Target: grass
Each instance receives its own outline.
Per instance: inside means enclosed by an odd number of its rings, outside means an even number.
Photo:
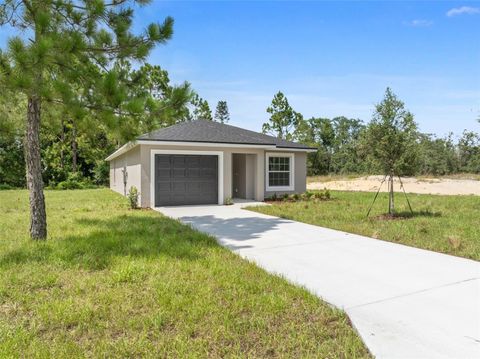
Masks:
[[[368,352],[343,312],[331,307],[303,289],[292,285],[281,278],[267,273],[216,244],[214,239],[150,210],[128,210],[125,198],[106,189],[46,192],[49,238],[44,244],[28,240],[28,193],[22,190],[0,191],[0,357],[226,357],[307,357],[340,358],[370,357]]]
[[[393,220],[382,220],[379,216],[387,210],[387,193],[380,193],[369,219],[365,216],[374,196],[374,193],[358,192],[345,192],[331,191],[333,200],[321,202],[302,202],[288,203],[280,202],[272,205],[249,208],[255,211],[284,218],[358,234],[415,247],[421,248],[476,260],[480,260],[480,196],[446,196],[409,194],[409,198],[415,213],[411,216],[403,194],[396,194],[396,205],[399,213],[406,218]]]

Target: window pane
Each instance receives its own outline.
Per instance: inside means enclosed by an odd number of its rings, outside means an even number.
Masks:
[[[270,187],[281,186],[288,186],[290,185],[289,181],[290,175],[288,172],[270,172],[269,175],[269,185]]]
[[[290,169],[290,158],[288,157],[269,157],[269,161],[268,166],[269,171],[289,171]]]

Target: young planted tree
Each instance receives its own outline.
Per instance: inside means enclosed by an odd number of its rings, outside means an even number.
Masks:
[[[411,113],[405,109],[404,103],[394,94],[390,88],[387,88],[384,97],[383,101],[376,105],[372,120],[369,124],[365,133],[365,141],[364,145],[369,154],[377,163],[389,180],[389,205],[388,214],[395,215],[393,180],[395,176],[399,176],[411,174],[414,170],[417,160],[417,126]]]
[[[134,13],[133,4],[146,5],[149,0],[4,0],[0,6],[0,24],[10,26],[17,30],[18,35],[9,39],[7,48],[0,51],[0,86],[23,94],[27,98],[25,148],[27,183],[30,194],[30,236],[34,239],[45,239],[47,235],[47,224],[43,188],[39,134],[42,120],[42,105],[65,107],[74,118],[82,118],[90,110],[100,114],[95,118],[112,127],[119,126],[126,115],[143,112],[145,98],[128,96],[128,87],[114,63],[118,61],[144,61],[152,48],[157,44],[166,42],[172,35],[173,19],[168,16],[162,24],[149,24],[143,34],[137,35],[130,32]]]
[[[279,91],[274,97],[271,104],[266,110],[270,115],[269,122],[263,124],[262,129],[263,133],[272,135],[282,139],[293,140],[295,136],[295,129],[303,127],[301,124],[304,120],[301,114],[293,110],[284,94]]]
[[[223,100],[222,101],[218,101],[216,108],[214,119],[219,122],[222,123],[228,123],[230,119],[229,111],[228,109],[227,102]]]

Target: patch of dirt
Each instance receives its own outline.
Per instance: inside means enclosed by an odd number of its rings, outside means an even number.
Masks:
[[[419,179],[412,177],[406,177],[401,180],[407,193],[450,195],[480,195],[480,181],[471,179],[453,179],[433,178],[429,179],[425,178]],[[380,186],[383,176],[369,176],[352,179],[322,182],[314,182],[308,183],[307,187],[309,190],[322,189],[326,188],[330,190],[353,191],[357,191],[376,192]],[[397,193],[401,191],[400,182],[397,177],[394,181],[394,189]],[[381,192],[387,192],[387,182],[384,182],[381,188]]]

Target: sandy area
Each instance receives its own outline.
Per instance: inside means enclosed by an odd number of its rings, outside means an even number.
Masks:
[[[480,195],[480,181],[476,180],[460,179],[418,179],[410,177],[402,179],[406,192],[412,193],[427,194],[456,195]],[[312,182],[307,185],[307,189],[321,189],[325,188],[333,190],[358,191],[364,191],[373,192],[377,191],[384,176],[369,176],[354,179],[329,181],[325,182]],[[401,191],[399,179],[394,180],[394,187],[395,191]],[[382,192],[387,192],[387,181],[381,187]]]

